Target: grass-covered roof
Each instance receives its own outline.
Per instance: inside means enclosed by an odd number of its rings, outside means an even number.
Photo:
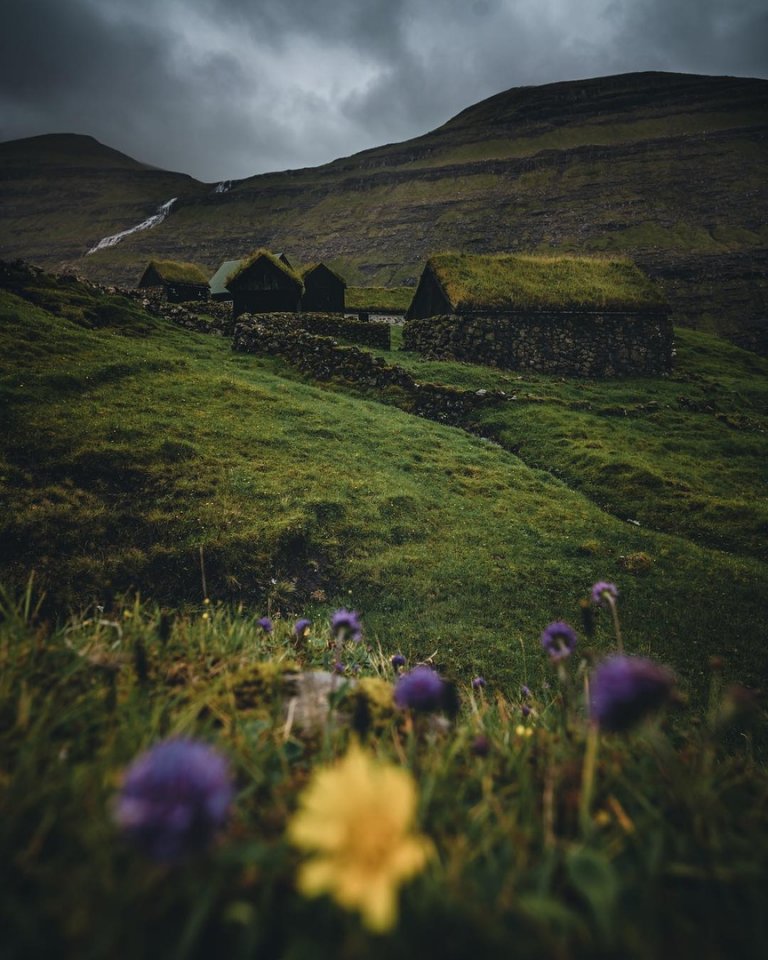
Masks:
[[[209,273],[203,268],[193,263],[168,260],[151,260],[147,266],[147,270],[153,269],[162,279],[168,282],[178,282],[207,285],[209,281]]]
[[[275,268],[281,272],[303,292],[304,288],[303,281],[297,272],[282,261],[278,255],[264,249],[259,249],[240,261],[227,278],[225,284],[227,288],[262,258],[268,260]]]
[[[512,254],[479,255],[451,253],[433,255],[427,263],[456,311],[571,307],[618,308],[662,306],[663,298],[655,284],[628,259],[561,255],[556,256]]]

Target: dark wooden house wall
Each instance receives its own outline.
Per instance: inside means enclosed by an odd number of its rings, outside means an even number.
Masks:
[[[345,312],[345,283],[328,270],[321,267],[304,276],[305,291],[301,301],[303,310],[313,312]]]
[[[166,297],[169,302],[181,302],[207,300],[209,297],[209,289],[207,285],[191,284],[180,282],[170,281],[165,284]]]
[[[299,312],[301,297],[300,287],[266,258],[262,258],[241,274],[236,279],[229,287],[233,300],[233,318],[245,313]]]
[[[420,319],[453,313],[453,307],[444,292],[441,286],[430,269],[425,269],[419,281],[414,297],[406,314],[406,319]]]
[[[148,266],[145,270],[138,284],[138,288],[159,287],[165,287],[166,282],[160,275],[153,266]]]

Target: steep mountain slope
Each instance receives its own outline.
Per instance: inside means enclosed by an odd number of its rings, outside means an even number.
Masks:
[[[64,170],[28,163],[22,171],[8,159],[9,144],[0,146],[1,197],[16,213],[0,234],[4,253],[32,257],[45,264],[69,266],[90,276],[132,282],[150,254],[196,260],[210,266],[260,245],[288,250],[299,260],[324,258],[355,282],[380,284],[413,283],[426,256],[437,249],[624,251],[664,282],[678,321],[741,338],[766,315],[768,256],[766,161],[768,157],[768,81],[655,73],[642,73],[509,90],[471,107],[424,137],[371,150],[316,168],[263,175],[237,182],[224,194],[189,179],[142,168]],[[177,191],[181,199],[164,224],[86,259],[81,257],[100,236],[140,221]],[[49,183],[44,205],[29,195],[30,180]],[[28,190],[25,204],[17,199],[20,182]],[[95,177],[102,192],[90,188]]]
[[[78,260],[103,237],[128,229],[155,213],[160,205],[174,197],[193,197],[206,189],[189,176],[155,169],[106,146],[91,137],[67,134],[54,134],[0,144],[0,247],[6,257],[22,257],[38,263],[61,265],[76,262],[78,271],[85,272]]]

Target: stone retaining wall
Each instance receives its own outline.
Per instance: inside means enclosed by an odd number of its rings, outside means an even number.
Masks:
[[[407,321],[404,328],[403,349],[415,351],[430,359],[464,361],[502,368],[589,377],[605,377],[625,375],[655,375],[672,370],[674,354],[674,341],[671,321],[665,313],[637,311],[620,313],[548,312],[500,316],[482,315],[445,315]]]
[[[388,364],[383,360],[355,347],[341,346],[329,337],[316,335],[301,328],[296,316],[283,314],[262,314],[241,318],[235,327],[233,349],[243,352],[283,357],[300,370],[319,380],[343,379],[357,386],[389,390],[392,401],[415,415],[450,424],[459,424],[472,411],[484,404],[509,399],[503,392],[467,391],[429,383],[419,384],[401,367]]]

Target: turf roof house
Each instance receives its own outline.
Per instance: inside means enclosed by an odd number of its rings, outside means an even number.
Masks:
[[[209,299],[209,285],[208,274],[203,268],[191,263],[161,260],[150,261],[138,283],[138,288],[160,288],[169,302],[179,302]]]
[[[322,263],[316,263],[303,268],[301,275],[305,290],[302,299],[302,310],[318,312],[345,312],[345,299],[346,281],[339,275]]]
[[[233,318],[245,313],[300,312],[304,287],[301,277],[281,258],[265,250],[259,250],[241,262],[227,279],[226,287],[232,295],[233,305]]]
[[[241,259],[229,260],[222,262],[210,280],[209,285],[211,298],[217,301],[232,301],[233,297],[232,293],[228,290],[226,285],[228,280],[241,266],[245,264],[247,258]],[[281,262],[290,268],[291,264],[283,252],[274,254]]]
[[[657,374],[671,370],[674,353],[673,332],[665,301],[651,280],[627,259],[567,256],[541,256],[509,254],[485,255],[445,253],[429,258],[406,316],[403,346],[435,359],[452,359],[514,369],[597,377],[632,374]]]

